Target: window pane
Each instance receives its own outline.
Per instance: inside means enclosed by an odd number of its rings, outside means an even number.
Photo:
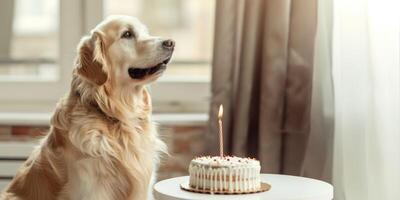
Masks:
[[[172,77],[179,78],[191,76],[206,78],[210,78],[210,66],[212,54],[214,19],[214,12],[215,0],[121,0],[117,1],[109,0],[104,0],[105,6],[105,15],[118,14],[129,15],[137,17],[147,26],[152,35],[175,39],[176,45],[172,64],[169,64],[169,68],[166,73],[166,77]]]
[[[59,1],[55,0],[2,0],[0,3],[0,26],[2,30],[0,32],[0,80],[11,80],[29,77],[40,80],[55,80],[57,74],[56,63],[58,55],[59,5]]]

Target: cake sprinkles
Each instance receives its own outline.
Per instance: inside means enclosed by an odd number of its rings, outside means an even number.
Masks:
[[[234,156],[223,156],[225,157],[216,156],[212,157],[208,156],[194,158],[191,162],[189,168],[189,176],[190,174],[189,183],[190,187],[198,189],[208,190],[212,192],[219,192],[223,191],[230,192],[250,192],[260,190],[260,164],[258,160],[250,158],[242,158]]]

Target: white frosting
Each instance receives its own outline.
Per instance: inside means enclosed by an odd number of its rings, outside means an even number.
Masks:
[[[198,189],[205,189],[213,191],[245,192],[258,190],[260,187],[260,162],[254,159],[225,156],[227,157],[208,157],[201,157],[193,159],[190,164],[189,169],[190,179],[189,183],[191,187]]]

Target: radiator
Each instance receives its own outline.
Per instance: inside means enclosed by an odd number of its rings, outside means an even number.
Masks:
[[[16,173],[19,168],[31,153],[33,149],[37,144],[36,142],[30,141],[17,142],[13,141],[14,142],[8,141],[1,141],[0,144],[0,191],[2,191],[8,184]]]

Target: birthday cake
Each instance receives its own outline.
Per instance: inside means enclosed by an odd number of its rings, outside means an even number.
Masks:
[[[245,158],[226,156],[221,157],[219,156],[212,157],[208,156],[194,158],[191,162],[189,168],[189,176],[190,174],[189,186],[197,190],[204,190],[212,192],[242,193],[253,192],[260,190],[260,163],[258,160],[250,158]]]

